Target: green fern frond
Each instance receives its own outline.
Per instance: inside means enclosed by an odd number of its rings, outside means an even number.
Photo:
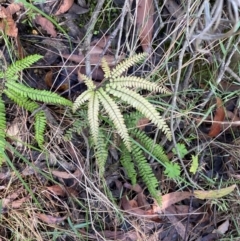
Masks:
[[[101,87],[97,92],[100,101],[107,112],[110,118],[113,122],[119,134],[123,140],[124,143],[129,151],[131,150],[130,138],[122,115],[118,106],[110,97]]]
[[[39,101],[50,104],[59,104],[67,106],[72,106],[72,102],[62,97],[55,93],[49,91],[43,90],[33,89],[18,83],[14,81],[7,81],[5,85],[11,90],[17,93],[22,97],[26,97],[35,101]]]
[[[30,100],[26,97],[23,97],[19,98],[18,94],[12,90],[8,89],[4,89],[4,93],[12,100],[18,105],[24,108],[28,111],[32,112],[40,107],[36,102]]]
[[[146,53],[141,53],[136,55],[135,55],[125,60],[117,65],[111,72],[111,77],[112,81],[118,77],[132,66],[137,63],[144,59],[147,55]]]
[[[169,128],[165,122],[151,103],[150,103],[140,95],[131,90],[121,87],[123,88],[118,87],[117,89],[109,89],[108,92],[109,93],[119,98],[133,106],[135,108],[142,113],[154,123],[158,128],[162,130],[169,140],[171,140],[171,132]]]
[[[84,82],[87,86],[89,90],[94,90],[96,86],[95,85],[93,81],[85,75],[80,73],[80,75],[79,73],[80,77]]]
[[[84,91],[81,95],[80,94],[74,102],[73,105],[72,110],[74,114],[78,108],[85,102],[89,100],[94,94],[94,91],[92,90],[86,90],[88,91]]]
[[[45,111],[40,111],[36,113],[35,116],[34,128],[35,130],[35,138],[37,142],[39,147],[42,148],[43,148],[44,138],[44,133],[46,126],[47,121],[46,116],[44,112]]]
[[[158,181],[153,172],[146,159],[143,152],[136,144],[132,143],[132,154],[136,163],[136,165],[139,171],[140,176],[142,177],[143,181],[146,185],[151,195],[156,199],[158,203],[161,203],[161,199],[158,189],[157,191],[158,185]]]
[[[130,130],[131,135],[135,141],[137,139],[139,143],[142,143],[140,144],[157,158],[164,163],[170,163],[170,161],[168,157],[163,149],[160,145],[155,143],[151,138],[146,135],[146,133],[138,129],[135,128]]]
[[[136,178],[137,175],[134,164],[132,160],[130,152],[129,152],[125,146],[126,145],[121,145],[120,148],[121,152],[121,156],[120,161],[122,165],[127,173],[128,178],[131,180],[132,185],[135,185],[137,181]]]
[[[98,136],[98,137],[96,145],[96,150],[95,154],[97,163],[99,169],[99,173],[100,177],[102,177],[104,176],[105,166],[106,161],[108,156],[108,152],[107,143],[106,139],[104,135],[100,130]]]
[[[44,132],[46,125],[47,122],[46,117],[44,111],[40,111],[35,114],[35,121],[34,126],[35,134],[35,138],[40,148],[44,147],[43,146],[44,138]],[[4,92],[6,95],[18,105],[31,112],[31,113],[38,109],[40,106],[36,103],[35,102],[30,100],[26,97],[23,97],[19,98],[16,92],[13,91],[8,89],[5,89]]]
[[[121,76],[113,80],[112,78],[111,81],[106,87],[106,88],[110,88],[109,87],[114,89],[118,87],[118,86],[122,87],[135,88],[139,88],[144,89],[150,91],[158,92],[160,93],[169,94],[170,92],[166,87],[157,85],[157,84],[151,82],[138,77],[132,76],[125,76],[127,77],[122,76],[121,78]]]
[[[101,66],[102,68],[104,73],[104,77],[107,78],[109,78],[111,75],[111,71],[107,62],[105,58],[103,56],[102,60],[102,64]]]
[[[5,106],[1,95],[0,100],[0,164],[1,166],[4,160],[4,155],[6,154],[4,154],[6,142],[5,138],[6,136],[6,119],[5,112],[6,114],[5,107]]]
[[[32,64],[36,62],[43,57],[40,55],[35,54],[33,55],[28,56],[23,59],[19,60],[15,62],[11,65],[10,65],[6,71],[5,75],[6,79],[11,79],[13,77],[19,72],[25,69],[25,68],[29,68]]]
[[[93,96],[90,98],[88,108],[88,118],[90,126],[91,133],[93,137],[94,142],[97,143],[98,138],[99,124],[98,116],[99,112],[99,101],[98,96],[96,92],[93,92]]]

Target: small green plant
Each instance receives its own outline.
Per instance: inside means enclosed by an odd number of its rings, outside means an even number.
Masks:
[[[88,88],[85,92],[78,96],[73,105],[73,112],[75,112],[88,100],[88,118],[91,134],[95,148],[95,155],[99,168],[100,176],[104,176],[105,164],[108,154],[108,149],[104,133],[100,127],[100,118],[102,121],[102,106],[109,116],[109,120],[116,129],[122,140],[122,144],[120,148],[122,152],[121,160],[120,160],[133,184],[136,184],[136,177],[138,172],[152,196],[160,202],[160,196],[157,190],[158,182],[151,169],[144,154],[146,152],[138,145],[142,145],[149,152],[158,158],[164,163],[166,163],[166,168],[172,170],[167,172],[171,176],[178,176],[180,172],[180,167],[171,165],[161,146],[155,145],[151,139],[143,132],[137,131],[136,128],[128,128],[125,122],[125,118],[121,112],[121,108],[116,102],[117,98],[133,107],[137,109],[139,115],[147,117],[150,120],[164,133],[169,140],[171,140],[171,133],[169,128],[153,105],[136,91],[143,89],[163,93],[167,93],[166,88],[141,78],[133,76],[121,76],[131,66],[145,58],[146,54],[138,54],[124,61],[111,70],[104,58],[102,61],[102,68],[105,74],[103,82],[97,87],[92,80],[83,74],[81,77],[85,82]],[[137,138],[138,142],[134,142]]]
[[[115,101],[114,97],[126,102],[130,105],[135,108],[154,123],[158,128],[162,130],[169,140],[171,140],[171,131],[154,106],[150,103],[142,96],[132,89],[134,88],[143,89],[150,91],[155,91],[163,93],[167,92],[164,87],[135,76],[121,76],[128,68],[145,58],[146,54],[138,54],[124,61],[118,65],[111,71],[105,59],[102,60],[102,67],[105,74],[105,78],[100,86],[97,87],[91,79],[84,75],[80,75],[87,85],[88,90],[78,96],[73,105],[73,112],[76,112],[77,109],[87,101],[89,101],[88,108],[88,118],[92,137],[95,144],[97,146],[99,131],[99,120],[98,116],[100,113],[100,103],[108,114],[128,150],[131,151],[131,146],[129,134],[122,114],[120,108]]]
[[[34,63],[38,61],[43,56],[37,55],[31,55],[21,60],[17,61],[8,67],[6,71],[0,71],[0,78],[3,79],[1,91],[0,95],[5,94],[13,101],[18,105],[22,107],[28,111],[35,114],[35,121],[34,125],[35,131],[35,138],[40,148],[43,148],[44,139],[43,135],[45,130],[46,123],[46,119],[45,112],[40,109],[40,105],[36,102],[38,101],[43,102],[49,104],[59,104],[67,106],[72,106],[72,102],[62,97],[55,93],[49,91],[43,90],[39,90],[28,87],[23,84],[18,82],[18,73],[26,68],[30,67]],[[6,119],[6,115],[4,102],[2,98],[0,98],[0,165],[4,158],[4,153],[6,141],[5,139]]]

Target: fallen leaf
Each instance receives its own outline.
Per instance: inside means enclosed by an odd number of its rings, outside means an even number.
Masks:
[[[217,107],[215,115],[213,121],[212,125],[208,134],[211,137],[215,137],[221,132],[222,128],[222,127],[221,123],[218,123],[223,121],[225,117],[225,110],[222,101],[219,97],[216,97],[216,105]]]
[[[20,3],[13,3],[9,4],[7,8],[8,12],[12,15],[19,11],[20,11],[20,9],[24,6]]]
[[[143,191],[140,185],[138,184],[132,185],[129,183],[125,182],[123,186],[126,188],[127,188],[134,191],[138,193],[141,193]]]
[[[45,18],[40,15],[37,15],[34,20],[35,20],[35,22],[41,26],[43,30],[45,30],[49,35],[50,33],[51,37],[56,37],[57,35],[57,33],[54,26],[52,22]]]
[[[228,231],[229,225],[229,219],[227,219],[227,220],[220,225],[219,225],[217,229],[213,230],[213,233],[217,233],[224,234]]]
[[[151,0],[139,0],[138,2],[137,0],[137,5],[136,10],[137,8],[136,17],[136,21],[137,25],[140,29],[139,32],[139,36],[140,42],[144,52],[150,53],[151,49],[151,45],[153,33],[153,20],[154,8],[153,1]]]
[[[82,54],[78,55],[72,54],[63,54],[62,57],[68,60],[74,61],[75,62],[79,64],[85,65],[84,60],[85,62],[85,56]],[[91,55],[90,56],[90,63],[91,65],[95,65],[100,64],[101,66],[101,56],[97,54],[93,54]],[[106,60],[110,68],[116,65],[117,63],[116,59],[115,61],[115,56],[111,55],[104,55],[104,57]],[[120,60],[124,59],[125,55],[121,55],[118,61],[122,61]]]
[[[54,186],[47,187],[47,191],[48,190],[54,194],[58,196],[64,197],[65,195],[66,197],[66,193],[64,189],[64,188],[59,185],[52,185]]]
[[[63,2],[58,10],[55,14],[56,16],[62,14],[66,12],[70,9],[74,2],[74,0],[63,0]]]
[[[198,190],[194,191],[194,195],[196,198],[203,199],[213,199],[220,198],[229,194],[236,188],[236,184],[233,185],[229,187],[224,188],[216,190],[204,191]]]
[[[16,209],[21,207],[22,204],[30,199],[30,196],[26,196],[28,197],[24,197],[15,201],[14,200],[11,204],[11,207]]]
[[[162,204],[160,207],[155,201],[155,204],[153,206],[153,213],[156,213],[161,212],[168,207],[169,207],[174,204],[188,198],[193,195],[192,193],[188,192],[174,192],[172,193],[166,194],[162,196]]]
[[[15,21],[12,18],[12,16],[9,10],[1,6],[0,13],[0,31],[2,31],[7,35],[11,37],[15,37],[16,38],[18,34],[18,29],[17,29]]]
[[[49,215],[44,214],[42,213],[38,213],[37,215],[38,219],[39,219],[44,222],[48,224],[55,224],[60,223],[66,219],[67,217],[68,216],[60,217],[56,217]]]
[[[137,123],[137,128],[141,130],[143,130],[145,127],[150,121],[148,118],[142,117],[144,118],[139,119]]]

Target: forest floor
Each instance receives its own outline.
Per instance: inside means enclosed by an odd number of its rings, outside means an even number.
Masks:
[[[42,58],[17,74],[17,81],[23,85],[39,90],[48,90],[73,102],[90,87],[86,79],[92,78],[96,91],[103,88],[108,80],[114,77],[114,70],[119,63],[137,54],[145,53],[143,61],[134,61],[122,68],[120,75],[137,77],[161,87],[160,93],[145,86],[130,84],[129,88],[149,102],[160,115],[163,124],[156,126],[145,109],[137,106],[136,102],[110,96],[114,101],[113,113],[119,108],[126,123],[127,117],[136,114],[134,128],[142,133],[143,138],[131,136],[132,154],[123,145],[127,143],[109,111],[101,107],[89,112],[90,104],[83,103],[74,114],[70,107],[41,102],[35,98],[39,108],[32,112],[16,103],[6,96],[7,80],[2,78],[1,91],[6,110],[6,136],[5,157],[0,169],[0,193],[1,205],[0,240],[57,240],[112,240],[185,241],[240,240],[240,169],[239,165],[240,155],[240,62],[239,1],[188,1],[170,0],[166,1],[146,0],[129,1],[117,0],[84,0],[18,1],[2,0],[0,12],[0,49],[1,71],[6,73],[9,67],[31,55],[40,54]],[[47,121],[42,147],[38,146],[35,136],[34,117],[39,110],[45,113]],[[104,141],[96,145],[92,130],[93,122],[99,124],[99,129]],[[144,112],[144,116],[138,117],[135,108]],[[106,159],[104,163],[98,163],[98,155]],[[97,116],[100,120],[96,122],[91,118]],[[143,161],[146,172],[141,169]],[[107,65],[100,61],[104,57]],[[108,77],[108,66],[112,72]],[[130,134],[132,129],[127,126]]]

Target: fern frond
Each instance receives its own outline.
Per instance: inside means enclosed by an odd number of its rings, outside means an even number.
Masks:
[[[164,163],[170,163],[170,161],[168,157],[165,153],[164,149],[160,145],[155,143],[151,138],[146,135],[146,133],[138,129],[135,128],[130,130],[131,135],[135,141],[137,139],[139,143],[142,143],[140,144],[157,158]]]
[[[127,70],[132,66],[137,63],[144,59],[147,56],[146,53],[139,53],[141,54],[137,54],[125,60],[117,65],[111,72],[111,79],[115,79]]]
[[[80,78],[82,79],[87,86],[88,88],[88,90],[94,90],[96,86],[95,85],[93,81],[85,75],[80,73],[79,74]]]
[[[122,88],[118,87],[117,89],[109,89],[108,92],[113,95],[119,98],[133,106],[135,108],[142,113],[154,123],[157,127],[163,131],[169,140],[171,140],[171,132],[169,128],[165,122],[151,103],[150,103],[140,95],[131,90],[128,89],[123,87]]]
[[[128,178],[131,180],[132,185],[135,185],[137,181],[136,178],[137,175],[134,164],[132,160],[130,152],[129,152],[125,146],[126,145],[121,145],[120,148],[121,152],[122,150],[120,161],[122,165],[127,173]]]
[[[72,110],[74,114],[78,108],[85,102],[87,101],[93,96],[94,92],[93,90],[86,90],[88,91],[84,91],[81,95],[80,94],[74,102],[73,105]]]
[[[40,148],[44,147],[43,146],[44,138],[44,133],[47,121],[46,118],[44,111],[40,111],[35,114],[35,121],[34,126],[35,134],[35,138]],[[11,90],[7,89],[5,89],[4,92],[6,95],[18,105],[22,107],[28,111],[33,112],[40,107],[38,104],[33,101],[29,100],[27,97],[23,97],[19,98],[17,93]]]
[[[72,106],[72,102],[62,97],[55,93],[49,91],[30,88],[22,84],[20,84],[14,81],[7,81],[5,85],[11,90],[17,93],[22,97],[26,97],[35,101],[39,101],[50,104],[59,104],[67,106]]]
[[[4,89],[4,93],[12,100],[18,105],[24,108],[28,111],[32,112],[40,107],[36,102],[30,100],[26,97],[23,97],[19,98],[18,94],[12,90],[8,89]]]
[[[102,68],[104,73],[104,77],[107,78],[109,78],[111,75],[111,71],[109,66],[105,58],[103,56],[102,61],[102,65],[101,66]]]
[[[5,138],[6,136],[6,118],[5,113],[6,115],[5,107],[4,103],[2,99],[2,95],[0,98],[0,166],[1,166],[4,160],[5,152],[4,154],[6,142]]]
[[[40,55],[35,54],[33,55],[28,56],[23,59],[19,60],[15,62],[11,65],[10,65],[6,71],[5,75],[6,79],[11,79],[13,77],[19,72],[25,69],[25,68],[29,68],[32,64],[36,62],[43,57]]]
[[[46,126],[47,121],[46,116],[44,112],[45,111],[40,111],[35,114],[35,121],[34,125],[35,133],[35,138],[37,142],[39,147],[42,149],[43,148],[44,138],[44,133]]]
[[[124,143],[129,151],[131,150],[130,139],[123,117],[118,106],[109,96],[101,87],[97,92],[100,101],[107,112],[110,118],[113,122],[119,134],[123,140]]]
[[[107,143],[106,139],[104,135],[100,130],[98,136],[98,137],[96,145],[96,150],[95,154],[97,163],[98,164],[99,172],[100,177],[103,177],[105,169],[105,164],[108,156],[108,152]]]
[[[114,89],[118,86],[122,87],[135,88],[139,88],[144,89],[150,91],[158,92],[160,93],[169,94],[170,92],[167,88],[162,85],[163,86],[160,86],[156,84],[141,78],[134,76],[129,76],[123,77],[125,76],[121,76],[114,79],[110,79],[111,82],[105,87],[108,88],[114,88]]]
[[[93,96],[89,99],[88,112],[88,117],[91,133],[93,137],[93,139],[96,145],[98,139],[99,123],[98,117],[99,109],[99,101],[98,96],[96,92],[93,92]]]
[[[143,181],[146,185],[150,193],[157,201],[159,204],[161,201],[159,191],[157,190],[158,186],[158,181],[153,172],[151,168],[147,162],[146,158],[144,156],[143,152],[136,144],[132,143],[132,154],[136,163],[136,165],[139,171],[140,176],[142,177]]]

